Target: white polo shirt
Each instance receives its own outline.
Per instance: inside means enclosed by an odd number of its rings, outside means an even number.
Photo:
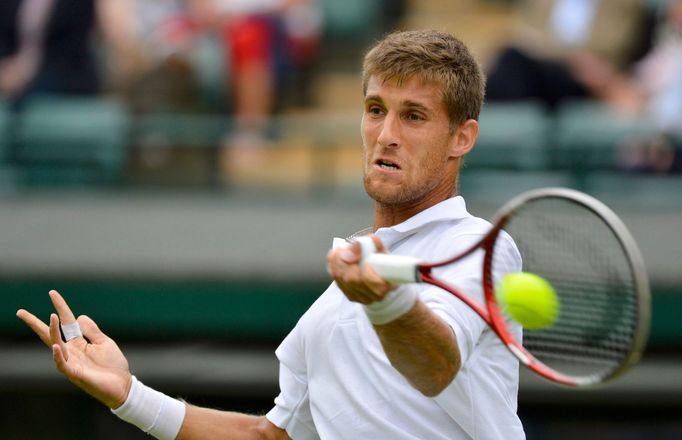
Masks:
[[[361,305],[348,300],[334,282],[302,317],[276,351],[280,364],[280,393],[267,417],[274,424],[286,430],[293,439],[389,439],[393,440],[484,439],[524,439],[525,435],[517,415],[518,363],[480,317],[456,297],[438,288],[421,285],[420,299],[447,322],[455,332],[462,358],[462,365],[454,381],[436,397],[426,397],[412,387],[402,375],[392,367]],[[415,256],[427,261],[437,261],[459,253],[482,238],[490,226],[488,222],[470,215],[466,210],[463,198],[455,197],[440,203],[393,227],[379,229],[376,233],[391,253]],[[435,273],[482,302],[483,298],[481,283],[482,251]],[[499,278],[504,272],[521,270],[521,258],[512,240],[506,234],[497,241],[504,259],[495,260],[494,277]],[[511,331],[520,338],[522,329],[515,324]]]

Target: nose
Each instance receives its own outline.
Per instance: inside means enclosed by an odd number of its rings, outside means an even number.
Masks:
[[[396,114],[392,112],[388,112],[382,122],[381,130],[377,141],[381,146],[388,147],[395,147],[399,146],[399,133],[400,129],[399,124],[399,119]]]

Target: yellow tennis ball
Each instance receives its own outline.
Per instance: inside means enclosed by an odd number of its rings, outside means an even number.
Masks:
[[[547,280],[535,274],[527,272],[506,273],[496,287],[495,292],[497,300],[504,312],[525,328],[531,330],[537,330],[553,325],[559,316],[559,302],[555,290]]]

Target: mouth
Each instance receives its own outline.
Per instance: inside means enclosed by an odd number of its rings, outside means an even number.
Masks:
[[[388,171],[397,171],[401,169],[399,165],[394,162],[391,161],[386,159],[379,159],[374,162],[374,165],[381,169]]]

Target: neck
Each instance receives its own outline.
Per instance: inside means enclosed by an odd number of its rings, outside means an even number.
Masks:
[[[388,205],[374,200],[374,231],[383,227],[390,227],[401,223],[423,211],[445,200],[455,196],[456,192],[454,191],[441,197],[435,198],[426,203],[422,201],[416,203],[412,203],[400,205]]]

